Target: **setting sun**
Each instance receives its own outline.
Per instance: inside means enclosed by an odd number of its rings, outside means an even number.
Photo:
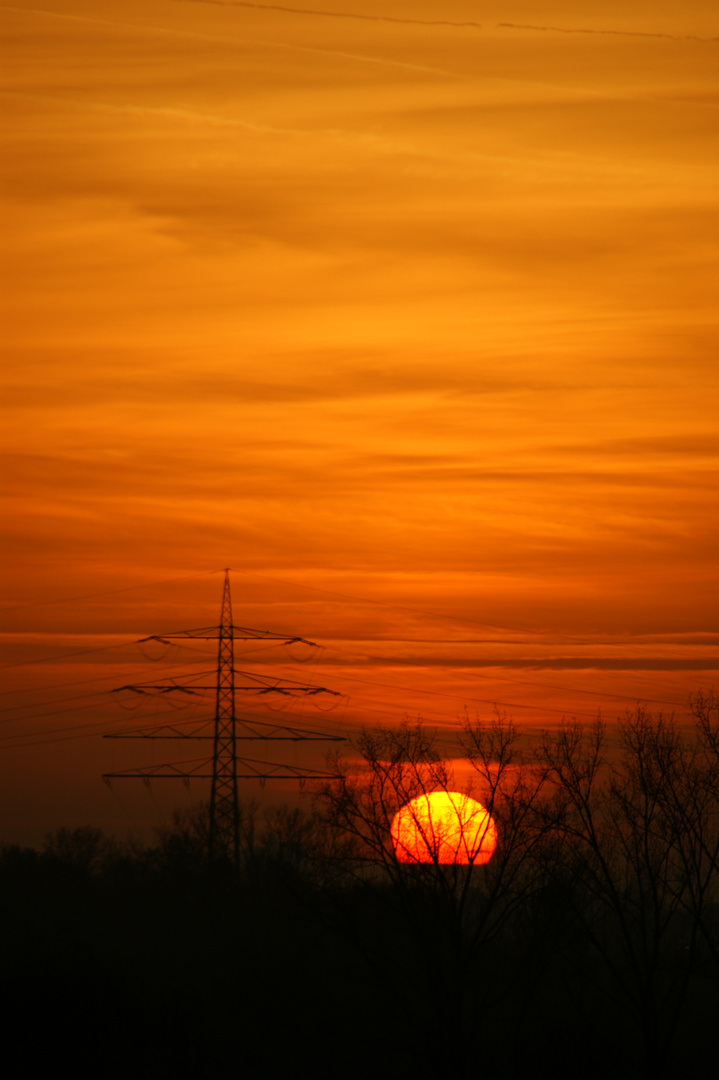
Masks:
[[[480,865],[488,862],[496,848],[497,834],[494,822],[487,810],[479,803],[468,796],[455,792],[436,791],[432,793],[420,795],[403,806],[394,817],[391,828],[391,834],[395,852],[399,861],[411,863],[443,863]]]

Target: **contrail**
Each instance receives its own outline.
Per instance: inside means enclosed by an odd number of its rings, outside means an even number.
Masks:
[[[257,134],[277,134],[305,138],[330,137],[348,139],[356,138],[355,133],[331,128],[318,129],[286,128],[257,123],[240,118],[226,117],[194,111],[189,109],[125,103],[113,103],[104,101],[62,97],[52,94],[38,94],[10,91],[1,93],[0,98],[12,98],[28,101],[62,106],[87,111],[98,111],[135,116],[156,117],[192,123],[204,123],[218,126],[241,128]]]
[[[248,39],[229,39],[223,35],[181,30],[173,28],[113,21],[87,16],[80,16],[48,11],[41,9],[21,8],[0,4],[0,11],[9,11],[26,15],[36,15],[56,19],[101,25],[123,29],[219,43],[223,45],[230,43],[247,44]],[[254,43],[280,49],[341,57],[363,63],[369,63],[417,71],[454,78],[462,77],[451,71],[408,62],[330,49],[254,39],[250,39]],[[209,2],[211,0],[193,0],[198,3]]]
[[[281,5],[254,3],[247,0],[175,0],[175,2],[182,2],[212,4],[216,6],[233,6],[264,10],[272,10],[287,13],[342,19],[346,19],[430,26],[442,26],[480,29],[482,24],[475,22],[460,22],[445,20],[426,20],[379,15],[340,12],[314,9],[305,9]]]
[[[497,28],[521,29],[539,32],[547,32],[569,34],[590,34],[668,39],[678,41],[689,41],[712,42],[719,41],[719,37],[703,37],[696,35],[678,35],[666,33],[607,29],[575,28],[567,28],[552,26],[544,26],[527,24],[497,23]]]
[[[149,25],[129,23],[90,16],[83,16],[49,11],[42,9],[22,8],[0,4],[0,11],[7,11],[25,15],[33,15],[42,16],[53,19],[107,26],[117,29],[133,30],[177,37],[219,42],[224,43],[227,39],[223,36],[206,34],[199,32]]]
[[[372,15],[353,12],[342,12],[319,9],[307,9],[282,5],[251,2],[251,0],[175,0],[175,2],[197,3],[219,6],[231,6],[321,17],[415,25],[481,29],[483,24],[470,21],[463,22],[446,20],[427,20],[397,17],[386,15]],[[654,38],[681,41],[716,42],[719,38],[694,35],[679,35],[657,32],[545,26],[504,22],[495,24],[496,28],[521,29],[539,32],[571,34],[592,34]]]

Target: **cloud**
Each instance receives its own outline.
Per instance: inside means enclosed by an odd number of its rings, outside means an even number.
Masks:
[[[634,671],[719,671],[719,656],[706,656],[688,659],[677,659],[666,657],[621,657],[613,658],[588,656],[580,657],[532,658],[477,659],[473,660],[443,658],[435,660],[425,657],[420,661],[423,666],[437,666],[458,669],[484,668],[498,670],[581,670]],[[386,666],[417,666],[419,661],[413,658],[401,659],[396,657],[374,658]]]
[[[678,458],[715,458],[719,456],[719,436],[711,431],[694,433],[668,434],[654,434],[628,437],[616,439],[606,438],[594,444],[585,444],[576,448],[580,451],[584,450],[610,456],[627,456],[634,460],[638,457],[647,458],[669,457],[674,460]],[[556,452],[563,455],[567,450],[566,444],[555,447]]]
[[[175,2],[192,3],[226,7],[238,7],[281,12],[290,14],[341,19],[429,26],[436,27],[438,26],[481,29],[481,24],[469,21],[463,22],[444,20],[430,20],[382,15],[375,15],[314,9],[308,9],[286,6],[245,2],[245,0],[175,0]]]
[[[585,28],[549,26],[504,22],[495,24],[501,28],[563,34],[604,35],[627,37],[651,38],[666,39],[678,41],[719,42],[719,37],[704,37],[696,35],[684,35],[647,31],[636,31],[605,28]],[[194,2],[207,2],[207,0],[194,0]]]

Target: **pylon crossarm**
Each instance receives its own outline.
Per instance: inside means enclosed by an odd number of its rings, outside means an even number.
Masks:
[[[326,693],[336,696],[343,696],[338,692],[325,687],[312,684],[302,684],[293,680],[283,679],[273,679],[250,672],[238,671],[234,674],[251,681],[253,685],[247,686],[235,686],[235,690],[240,690],[245,692],[252,691],[260,693],[304,694],[311,695]]]
[[[105,734],[102,738],[119,739],[133,738],[152,739],[160,738],[205,739],[214,739],[214,723],[211,719],[196,724],[192,730],[183,729],[180,725],[174,725],[154,726],[150,728],[143,728]]]
[[[167,693],[176,691],[190,695],[195,694],[198,690],[214,689],[214,687],[190,687],[177,684],[138,684],[136,685],[127,685],[111,690],[110,693],[118,693],[127,690],[142,694],[147,693],[151,691],[159,693]]]
[[[150,642],[158,642],[164,644],[171,644],[171,639],[184,638],[197,638],[203,640],[211,640],[217,638],[219,631],[219,627],[210,627],[193,630],[186,630],[158,635],[152,635],[142,639],[138,639],[137,644],[144,644]]]
[[[298,636],[270,631],[252,629],[231,625],[232,637],[236,640],[270,640],[289,645],[299,643],[315,648],[321,647],[316,643]],[[160,635],[154,635],[138,640],[137,644],[152,642],[157,642],[168,645],[172,639],[188,639],[215,640],[220,636],[221,626],[183,630]]]
[[[246,721],[235,717],[238,732],[235,736],[237,741],[346,741],[345,737],[337,735],[314,731],[304,728],[294,728],[284,725],[270,724],[259,721]],[[102,738],[115,739],[205,739],[210,740],[214,739],[214,720],[207,720],[190,730],[184,729],[179,725],[165,725],[104,734]]]
[[[154,767],[133,769],[123,772],[106,773],[101,776],[104,781],[133,778],[148,781],[158,779],[213,779],[211,768],[211,761],[203,760],[196,765],[192,762],[159,765]],[[237,767],[243,767],[247,772],[236,772],[235,779],[284,779],[307,780],[333,779],[335,774],[313,769],[297,767],[285,764],[236,758]]]
[[[234,625],[232,629],[234,640],[252,640],[256,638],[260,638],[264,640],[275,640],[287,645],[301,643],[309,646],[313,648],[321,648],[318,644],[308,639],[298,636],[282,634],[277,632],[261,630],[255,630]]]
[[[254,777],[266,779],[334,779],[334,774],[324,772],[320,770],[298,767],[286,764],[238,758],[237,763],[249,771],[246,775],[238,778],[248,779]]]
[[[234,685],[234,691],[259,694],[278,693],[284,695],[297,696],[301,694],[312,696],[325,693],[335,696],[343,696],[338,692],[325,687],[311,684],[307,685],[284,679],[274,680],[248,672],[233,671],[232,676],[238,675],[251,680],[249,685]],[[203,684],[185,685],[172,682],[165,684],[129,684],[112,690],[111,692],[131,691],[139,694],[180,692],[190,695],[198,693],[216,692],[217,684]]]
[[[235,737],[239,740],[274,740],[297,741],[346,741],[345,737],[312,730],[304,728],[296,728],[286,725],[281,725],[252,720],[252,721],[236,718],[238,733]],[[248,734],[239,734],[240,730]]]
[[[188,761],[162,764],[155,766],[133,769],[122,772],[103,774],[103,780],[109,780],[119,778],[162,779],[168,778],[181,779],[187,778],[204,779],[212,779],[212,760],[204,758],[193,761]]]

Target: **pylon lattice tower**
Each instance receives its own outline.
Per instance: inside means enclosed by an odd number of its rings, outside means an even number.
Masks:
[[[103,774],[106,783],[122,778],[142,778],[148,785],[152,779],[181,778],[188,786],[191,779],[211,780],[209,839],[209,859],[227,858],[236,863],[239,856],[239,807],[238,780],[294,779],[302,783],[308,779],[331,779],[330,774],[314,769],[301,768],[288,764],[258,761],[237,755],[237,742],[243,740],[268,741],[345,741],[342,736],[237,717],[235,706],[235,690],[258,694],[277,694],[294,697],[328,694],[339,696],[338,692],[321,686],[305,685],[285,679],[273,679],[247,672],[237,672],[234,661],[234,641],[267,640],[285,644],[301,643],[316,649],[315,643],[299,637],[235,626],[233,620],[229,568],[224,571],[224,583],[219,626],[152,636],[138,643],[155,641],[167,644],[171,638],[218,640],[216,677],[213,685],[175,682],[160,684],[147,683],[123,686],[113,692],[130,691],[141,694],[198,693],[215,692],[214,719],[202,721],[192,730],[182,730],[174,724],[122,733],[108,734],[105,738],[182,739],[213,739],[212,758],[174,763]],[[248,681],[248,685],[238,686],[235,679],[239,673]]]

